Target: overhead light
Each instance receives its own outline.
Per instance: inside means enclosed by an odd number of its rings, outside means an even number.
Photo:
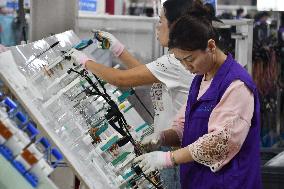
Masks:
[[[161,0],[161,4],[163,5],[163,3],[167,0]]]
[[[260,11],[284,11],[284,1],[282,0],[257,0],[257,10]]]

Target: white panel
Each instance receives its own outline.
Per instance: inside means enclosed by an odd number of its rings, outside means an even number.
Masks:
[[[78,0],[31,0],[31,15],[30,40],[35,41],[54,34],[63,32],[70,29],[74,30],[76,23],[76,17],[78,14]]]

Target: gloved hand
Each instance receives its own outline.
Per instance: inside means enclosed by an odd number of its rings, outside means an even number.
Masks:
[[[90,58],[84,53],[75,49],[72,49],[72,51],[70,55],[75,61],[76,62],[83,65],[84,69],[86,65],[85,65],[88,60],[93,60]]]
[[[156,170],[160,170],[165,168],[169,168],[174,166],[173,162],[171,160],[171,152],[170,152],[154,151],[156,152],[152,152],[145,154],[144,154],[134,159],[134,163],[138,163],[139,166],[145,174],[149,174],[151,172]]]
[[[103,31],[101,31],[97,30],[96,32],[95,30],[95,35],[98,40],[101,41],[104,39],[107,39],[109,41],[110,45],[110,47],[109,48],[114,55],[114,56],[119,57],[123,51],[125,47],[124,46],[121,42],[110,33]],[[100,46],[98,47],[102,48],[106,48],[102,46],[102,42],[100,42]]]
[[[146,152],[150,152],[158,150],[164,142],[164,134],[162,133],[154,133],[150,135],[145,137],[141,142],[141,143],[143,147]]]

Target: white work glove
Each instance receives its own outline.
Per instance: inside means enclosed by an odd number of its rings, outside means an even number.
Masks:
[[[94,31],[99,33],[98,37],[102,39],[99,40],[105,39],[104,38],[108,40],[110,44],[109,50],[110,49],[114,56],[119,57],[123,51],[125,47],[121,42],[110,33],[104,31],[96,30],[98,31]],[[104,48],[106,47],[102,47],[102,42],[99,43],[99,48]]]
[[[161,133],[153,133],[150,135],[145,137],[141,142],[142,145],[144,150],[147,152],[150,152],[158,150],[162,145],[164,142],[164,136],[163,132]]]
[[[145,154],[144,154],[134,159],[134,163],[138,163],[139,166],[145,174],[149,174],[151,172],[156,170],[160,170],[165,168],[169,168],[174,166],[173,162],[171,160],[171,152],[170,152],[154,151],[156,152],[152,152]]]
[[[74,59],[76,63],[83,64],[81,65],[85,68],[86,65],[85,65],[88,60],[93,60],[90,58],[84,53],[76,49],[72,49],[72,51],[70,55],[72,59],[73,58]]]

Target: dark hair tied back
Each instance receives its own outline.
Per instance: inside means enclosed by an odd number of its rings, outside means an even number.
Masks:
[[[188,10],[187,14],[179,18],[172,26],[170,30],[169,41],[169,45],[168,43],[169,48],[179,48],[183,50],[187,50],[191,51],[196,50],[205,50],[207,47],[207,43],[209,39],[213,39],[216,43],[218,45],[219,40],[219,36],[217,31],[212,25],[212,20],[219,21],[215,16],[214,12],[203,4],[200,0],[195,0],[191,8]]]
[[[211,23],[212,21],[223,22],[215,16],[215,10],[211,3],[206,3],[205,6],[201,0],[195,0],[192,5],[192,8],[186,13],[194,17],[201,18],[199,19],[204,19],[205,21],[209,21]]]

